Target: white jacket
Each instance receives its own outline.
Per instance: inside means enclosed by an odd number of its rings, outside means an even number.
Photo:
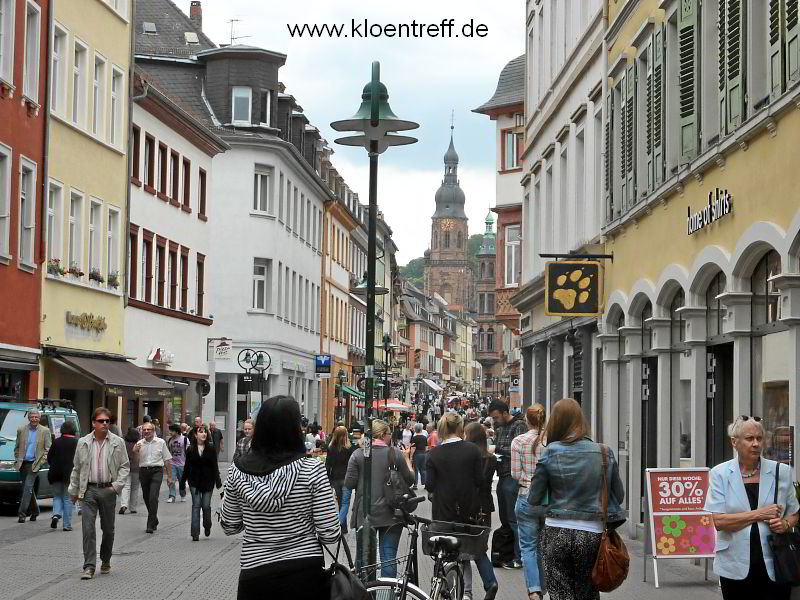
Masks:
[[[108,447],[105,452],[106,465],[112,479],[112,486],[117,495],[122,491],[129,473],[129,461],[124,439],[108,431]],[[82,499],[85,493],[88,482],[90,467],[90,448],[94,435],[94,431],[80,438],[77,445],[74,460],[74,465],[71,475],[68,491],[69,496],[77,496]]]

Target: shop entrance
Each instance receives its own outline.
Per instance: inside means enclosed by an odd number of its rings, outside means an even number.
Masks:
[[[151,399],[147,399],[142,402],[143,408],[143,413],[148,415],[154,419],[158,419],[161,426],[162,438],[164,435],[164,428],[166,423],[164,407],[164,401],[160,399],[159,400]]]
[[[706,395],[707,399],[706,412],[709,439],[707,441],[707,466],[712,467],[733,457],[733,450],[727,434],[727,425],[733,421],[733,342],[707,347],[706,360]]]
[[[641,367],[641,394],[642,398],[641,421],[641,497],[645,498],[645,487],[646,481],[645,472],[646,468],[654,468],[658,466],[657,461],[657,399],[658,361],[657,357],[643,357]],[[644,522],[644,514],[640,512],[640,522]]]

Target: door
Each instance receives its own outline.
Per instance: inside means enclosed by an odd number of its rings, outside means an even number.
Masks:
[[[642,371],[641,384],[642,395],[641,426],[641,497],[645,499],[646,469],[657,467],[657,393],[658,361],[657,357],[643,357],[641,367]],[[640,522],[644,522],[643,512],[640,516]]]
[[[707,406],[706,415],[708,427],[707,454],[707,466],[712,467],[733,457],[733,450],[727,434],[727,427],[733,420],[733,342],[707,347],[706,362],[706,386]]]

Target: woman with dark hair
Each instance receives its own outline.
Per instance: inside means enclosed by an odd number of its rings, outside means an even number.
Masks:
[[[496,471],[497,461],[495,457],[488,451],[488,443],[486,429],[480,422],[472,422],[466,426],[464,440],[476,445],[481,453],[482,459],[483,479],[480,486],[478,495],[480,508],[478,524],[489,527],[491,526],[491,514],[495,509],[492,493],[492,483]]]
[[[125,445],[129,460],[130,468],[121,496],[121,506],[119,510],[119,514],[123,514],[127,511],[134,515],[137,512],[136,507],[138,500],[137,495],[140,487],[139,478],[139,453],[132,450],[140,438],[138,428],[130,427],[124,437]]]
[[[574,399],[566,398],[555,403],[545,430],[546,446],[536,464],[530,486],[527,502],[531,507],[539,506],[548,493],[547,515],[542,538],[542,564],[550,598],[554,600],[598,600],[600,592],[592,585],[591,572],[596,559],[604,527],[603,480],[607,480],[608,494],[608,523],[617,526],[626,520],[626,512],[620,507],[624,497],[624,489],[619,475],[618,466],[612,450],[591,440],[588,436],[589,429],[580,405]],[[607,454],[607,478],[603,477],[604,454]]]
[[[56,529],[59,519],[63,517],[63,531],[72,531],[72,522],[73,504],[67,491],[73,466],[73,462],[78,440],[76,436],[77,429],[73,420],[65,420],[60,429],[60,436],[54,440],[47,454],[47,461],[49,468],[47,477],[52,486],[53,494],[53,506],[51,524],[51,528]]]
[[[322,463],[306,455],[299,406],[291,396],[276,396],[265,401],[258,412],[250,452],[237,458],[229,469],[224,492],[220,522],[224,532],[231,535],[244,531],[240,563],[241,567],[237,600],[262,599],[266,589],[271,597],[316,600],[330,594],[321,543],[335,543],[341,537],[336,500]]]
[[[187,481],[192,495],[192,513],[190,530],[193,541],[198,541],[200,530],[200,514],[202,509],[204,531],[206,537],[210,537],[211,527],[211,497],[214,486],[218,489],[222,486],[216,455],[213,448],[208,444],[208,431],[204,423],[196,428],[194,440],[185,453],[186,461],[181,474],[181,487],[185,487]]]

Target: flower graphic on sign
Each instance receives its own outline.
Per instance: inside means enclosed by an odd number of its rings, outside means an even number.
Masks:
[[[680,548],[685,551],[690,545],[690,543],[689,539],[685,536],[679,540],[679,544]]]
[[[696,547],[698,551],[705,554],[713,552],[715,544],[715,536],[711,528],[698,527],[691,538],[692,545]]]
[[[674,538],[665,536],[662,536],[657,544],[657,549],[663,554],[668,554],[676,552],[676,547]]]
[[[700,518],[700,521],[701,525],[705,526],[709,526],[711,524],[711,520],[709,516],[704,516]]]
[[[662,518],[663,529],[664,533],[679,537],[686,526],[686,522],[676,515],[672,515],[670,516],[666,516]]]
[[[694,554],[697,552],[697,548],[694,546],[690,546],[688,550],[690,554]]]

